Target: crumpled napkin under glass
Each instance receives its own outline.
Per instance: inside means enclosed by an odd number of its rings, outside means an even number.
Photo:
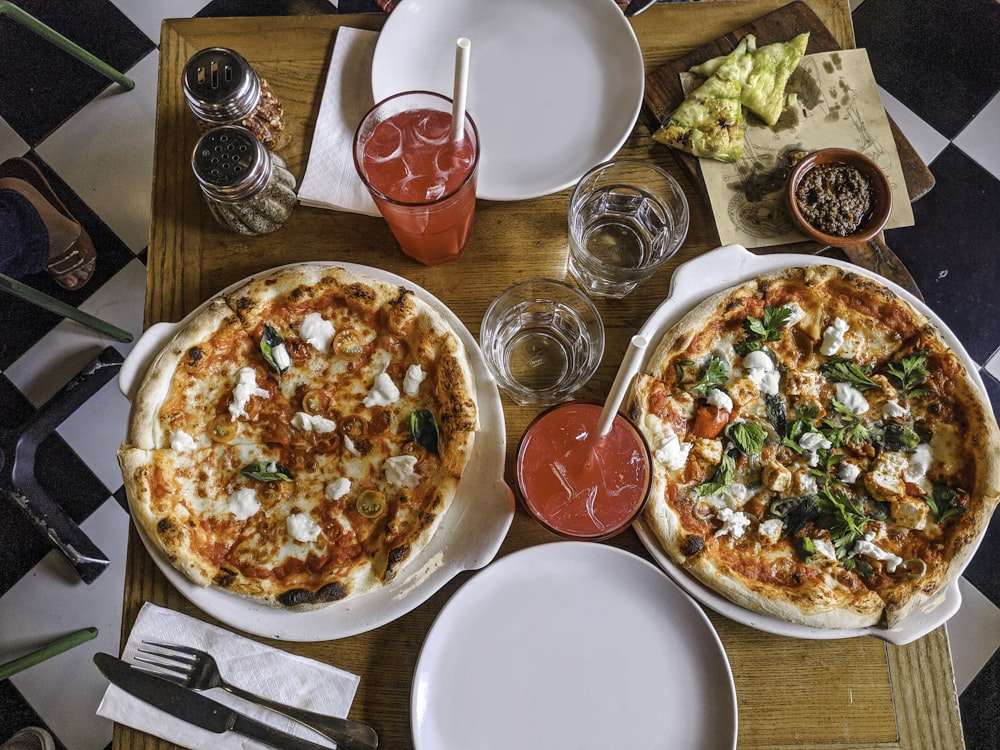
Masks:
[[[372,63],[378,32],[342,26],[337,32],[305,172],[297,193],[300,203],[308,206],[340,210],[375,216],[381,215],[356,170],[353,159],[353,136],[358,124],[374,103],[371,88]]]
[[[215,657],[223,677],[229,682],[259,695],[315,712],[347,717],[361,677],[323,663],[285,652],[169,609],[146,602],[140,611],[122,654],[124,660],[133,662],[144,640],[178,644],[203,649]],[[144,702],[111,683],[103,697],[96,714],[194,750],[243,750],[266,746],[234,732],[217,734],[184,722]],[[289,734],[331,747],[334,743],[292,720],[239,698],[219,687],[199,693]]]

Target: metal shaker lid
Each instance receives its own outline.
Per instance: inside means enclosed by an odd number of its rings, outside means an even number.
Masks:
[[[182,85],[185,98],[195,115],[206,121],[222,124],[236,122],[250,115],[258,104],[261,94],[260,79],[247,60],[234,50],[220,47],[211,47],[197,52],[187,62],[182,74]]]
[[[273,175],[273,164],[269,150],[245,127],[233,125],[214,127],[201,136],[192,154],[192,166],[200,187],[208,197],[225,202],[236,203],[254,196],[266,187]]]

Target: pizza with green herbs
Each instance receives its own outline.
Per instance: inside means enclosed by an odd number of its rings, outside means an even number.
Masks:
[[[356,597],[386,584],[429,543],[453,500],[474,443],[478,420],[474,379],[462,342],[440,313],[410,290],[339,266],[304,263],[261,276],[210,301],[184,323],[151,364],[138,391],[119,457],[132,514],[149,542],[192,581],[277,607],[301,609]]]
[[[796,624],[831,629],[892,626],[959,576],[989,522],[1000,493],[1000,435],[989,402],[935,326],[905,300],[876,280],[830,264],[786,269],[761,276],[709,298],[688,313],[662,337],[645,370],[634,381],[625,409],[644,432],[654,457],[654,483],[643,519],[668,557],[707,586],[744,608]]]

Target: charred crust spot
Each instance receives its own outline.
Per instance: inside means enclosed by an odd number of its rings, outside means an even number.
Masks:
[[[253,307],[254,305],[253,301],[248,297],[244,296],[239,298],[236,302],[236,306],[237,310],[242,311],[246,310]]]
[[[214,578],[214,584],[222,588],[228,588],[232,586],[237,577],[237,572],[222,568]]]
[[[703,536],[691,534],[685,537],[680,546],[681,552],[686,556],[694,556],[700,553],[704,549],[705,543]]]
[[[192,367],[198,364],[204,355],[200,347],[198,346],[193,346],[186,352],[187,360],[187,365]]]
[[[334,582],[325,585],[314,593],[305,589],[294,589],[279,595],[279,601],[283,606],[291,607],[337,601],[346,597],[348,593],[347,587],[342,582]]]
[[[391,567],[397,564],[407,557],[410,551],[410,545],[406,544],[391,550],[388,554],[388,566]]]
[[[300,287],[298,287],[290,292],[289,297],[290,301],[296,302],[302,299],[305,295],[305,291]]]

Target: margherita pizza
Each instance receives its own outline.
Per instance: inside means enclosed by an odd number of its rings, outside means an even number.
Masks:
[[[298,265],[258,278],[209,302],[185,324],[152,362],[136,395],[126,439],[119,454],[132,513],[152,544],[193,581],[278,607],[308,607],[356,596],[384,585],[428,543],[454,496],[471,451],[478,423],[474,381],[462,342],[437,311],[411,291],[334,265]]]
[[[1000,490],[1000,435],[989,403],[932,323],[887,287],[867,277],[830,265],[790,268],[762,276],[711,297],[683,317],[661,340],[645,372],[637,376],[627,403],[628,414],[641,426],[654,454],[654,485],[644,518],[666,554],[703,583],[745,608],[797,624],[834,629],[893,625],[959,575],[994,512]]]

